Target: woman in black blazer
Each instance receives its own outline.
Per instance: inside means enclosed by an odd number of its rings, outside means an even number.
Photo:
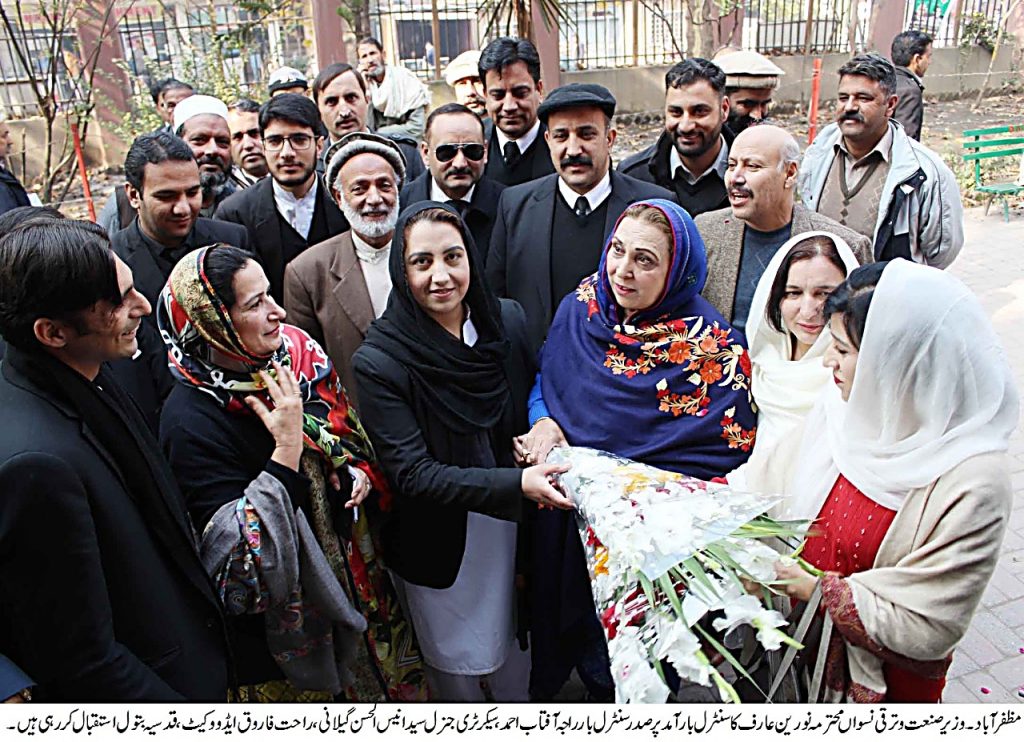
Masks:
[[[386,559],[408,606],[421,646],[434,699],[453,701],[484,701],[480,682],[486,678],[494,701],[527,700],[528,656],[515,646],[514,612],[517,528],[526,498],[545,505],[566,508],[571,505],[548,481],[565,468],[552,464],[516,469],[512,446],[513,436],[526,429],[526,400],[536,367],[526,336],[524,311],[515,302],[497,299],[486,285],[471,235],[453,207],[427,201],[411,206],[399,220],[389,258],[393,287],[387,310],[372,326],[354,361],[363,420],[395,495],[392,517],[382,531]]]

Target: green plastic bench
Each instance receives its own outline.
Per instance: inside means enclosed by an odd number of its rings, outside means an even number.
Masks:
[[[1002,203],[1005,221],[1009,222],[1009,208],[1007,197],[1024,191],[1024,187],[1014,182],[992,183],[983,183],[981,161],[998,157],[1019,156],[1024,152],[1024,133],[1024,124],[963,131],[965,151],[964,160],[974,163],[974,188],[980,193],[988,194],[985,211],[986,216],[993,200],[999,198]],[[998,137],[997,135],[1014,135],[1019,136]]]

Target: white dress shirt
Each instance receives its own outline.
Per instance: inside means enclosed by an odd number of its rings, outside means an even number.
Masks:
[[[519,149],[521,154],[525,154],[526,150],[533,144],[539,134],[540,122],[538,118],[531,128],[521,137],[517,140],[512,140],[503,133],[499,128],[495,127],[500,152],[504,153],[504,147],[507,142],[511,141],[515,141]]]
[[[582,195],[586,198],[590,206],[591,213],[597,209],[611,194],[610,170],[592,189],[585,194],[580,194],[575,191],[561,178],[558,179],[558,189],[563,198],[569,206],[574,208],[578,198]]]
[[[314,178],[313,184],[304,196],[298,199],[289,191],[280,186],[276,180],[272,184],[275,202],[278,211],[281,215],[304,239],[308,239],[310,229],[314,214],[319,178]]]
[[[375,318],[379,318],[385,310],[392,287],[389,266],[390,242],[382,248],[373,247],[364,241],[353,231],[352,237],[353,242],[370,298]]]
[[[430,200],[436,201],[442,203],[446,203],[452,200],[441,188],[431,176]],[[463,198],[457,200],[466,202],[467,204],[472,202],[472,197],[475,190],[475,183]]]

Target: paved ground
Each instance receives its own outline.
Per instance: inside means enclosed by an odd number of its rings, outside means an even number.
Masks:
[[[1024,433],[1019,428],[1012,438],[1010,451],[1014,490],[1013,511],[996,571],[969,630],[954,656],[944,700],[950,702],[1024,703],[1024,536]],[[1024,216],[1011,213],[1011,222],[1005,223],[994,205],[988,217],[984,217],[981,208],[970,209],[965,220],[966,245],[950,271],[969,285],[979,297],[992,318],[1015,372],[1019,388],[1024,391],[1024,222]]]

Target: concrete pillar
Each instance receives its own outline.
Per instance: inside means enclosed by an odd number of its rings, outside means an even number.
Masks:
[[[311,0],[311,4],[317,64],[320,71],[333,62],[348,62],[348,57],[343,28],[344,21],[337,11],[341,0]]]
[[[116,24],[122,16],[122,12],[114,11],[107,15],[108,7],[114,4],[114,0],[89,0],[82,10],[77,23],[77,30],[82,64],[95,60],[96,73],[93,77],[93,95],[99,120],[112,123],[120,122],[123,112],[130,110],[130,87],[126,72],[114,61],[126,59]],[[84,70],[83,76],[87,81],[90,70]]]
[[[545,90],[551,91],[560,85],[560,64],[559,31],[557,20],[553,18],[551,29],[547,28],[539,10],[539,3],[531,3],[532,23],[537,47],[541,61],[541,75]]]
[[[114,61],[126,59],[117,26],[123,16],[124,10],[109,10],[116,0],[88,0],[79,11],[76,26],[82,65],[94,62],[93,91],[94,117],[88,129],[85,146],[94,148],[98,153],[98,160],[91,163],[106,167],[120,165],[126,151],[126,143],[114,130],[114,125],[120,124],[124,113],[131,110],[130,86],[126,71]],[[89,69],[83,71],[83,79],[88,81]]]
[[[889,57],[892,41],[903,30],[907,0],[887,0],[883,2],[874,2],[868,29],[867,51],[876,51],[887,58]]]
[[[744,48],[743,39],[743,29],[744,5],[737,4],[726,16],[722,17],[720,8],[716,3],[712,10],[712,16],[715,20],[715,48],[713,52],[724,46],[732,46]]]

